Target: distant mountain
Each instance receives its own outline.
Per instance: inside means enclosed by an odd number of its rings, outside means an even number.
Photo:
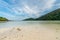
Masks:
[[[60,20],[60,9],[55,10],[47,14],[35,19],[32,18],[30,19],[30,18],[28,20]],[[27,19],[26,20],[27,20]]]
[[[7,21],[9,19],[2,17],[0,17],[0,21]]]
[[[38,18],[35,20],[60,20],[60,9],[56,9],[58,10],[55,10],[49,13]]]
[[[33,18],[29,18],[24,20],[31,20],[31,21],[36,19]]]

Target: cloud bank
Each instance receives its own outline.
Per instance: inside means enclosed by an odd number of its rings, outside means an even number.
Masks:
[[[0,0],[0,4],[2,4],[0,6],[2,6],[2,8],[1,7],[0,10],[2,9],[3,10],[0,12],[5,12],[8,18],[8,15],[7,14],[11,15],[12,17],[12,15],[15,16],[14,19],[15,17],[20,18],[18,17],[25,19],[23,18],[33,17],[37,17],[41,15],[41,14],[45,14],[43,12],[47,11],[45,10],[50,10],[51,9],[55,6],[58,6],[56,7],[60,6],[60,3],[56,5],[57,4],[55,4],[57,0]],[[5,11],[3,8],[4,8],[8,9]],[[4,13],[2,13],[2,14],[3,14]]]

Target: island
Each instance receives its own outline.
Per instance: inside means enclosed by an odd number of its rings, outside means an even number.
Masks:
[[[8,21],[8,19],[3,17],[0,17],[0,21]]]

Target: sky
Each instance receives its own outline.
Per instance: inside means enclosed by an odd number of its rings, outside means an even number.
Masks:
[[[60,8],[60,0],[0,0],[0,16],[3,17],[4,17],[10,20],[22,20],[28,18],[36,18],[48,13],[59,8]]]

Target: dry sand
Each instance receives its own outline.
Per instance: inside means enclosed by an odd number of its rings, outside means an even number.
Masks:
[[[11,28],[7,28],[3,29],[5,28],[1,29],[0,34],[0,40],[57,40],[59,38],[57,37],[56,36],[56,29],[51,28],[53,29],[46,27],[39,27],[35,26],[37,27],[17,27]],[[7,30],[6,31],[6,29],[7,29]]]

